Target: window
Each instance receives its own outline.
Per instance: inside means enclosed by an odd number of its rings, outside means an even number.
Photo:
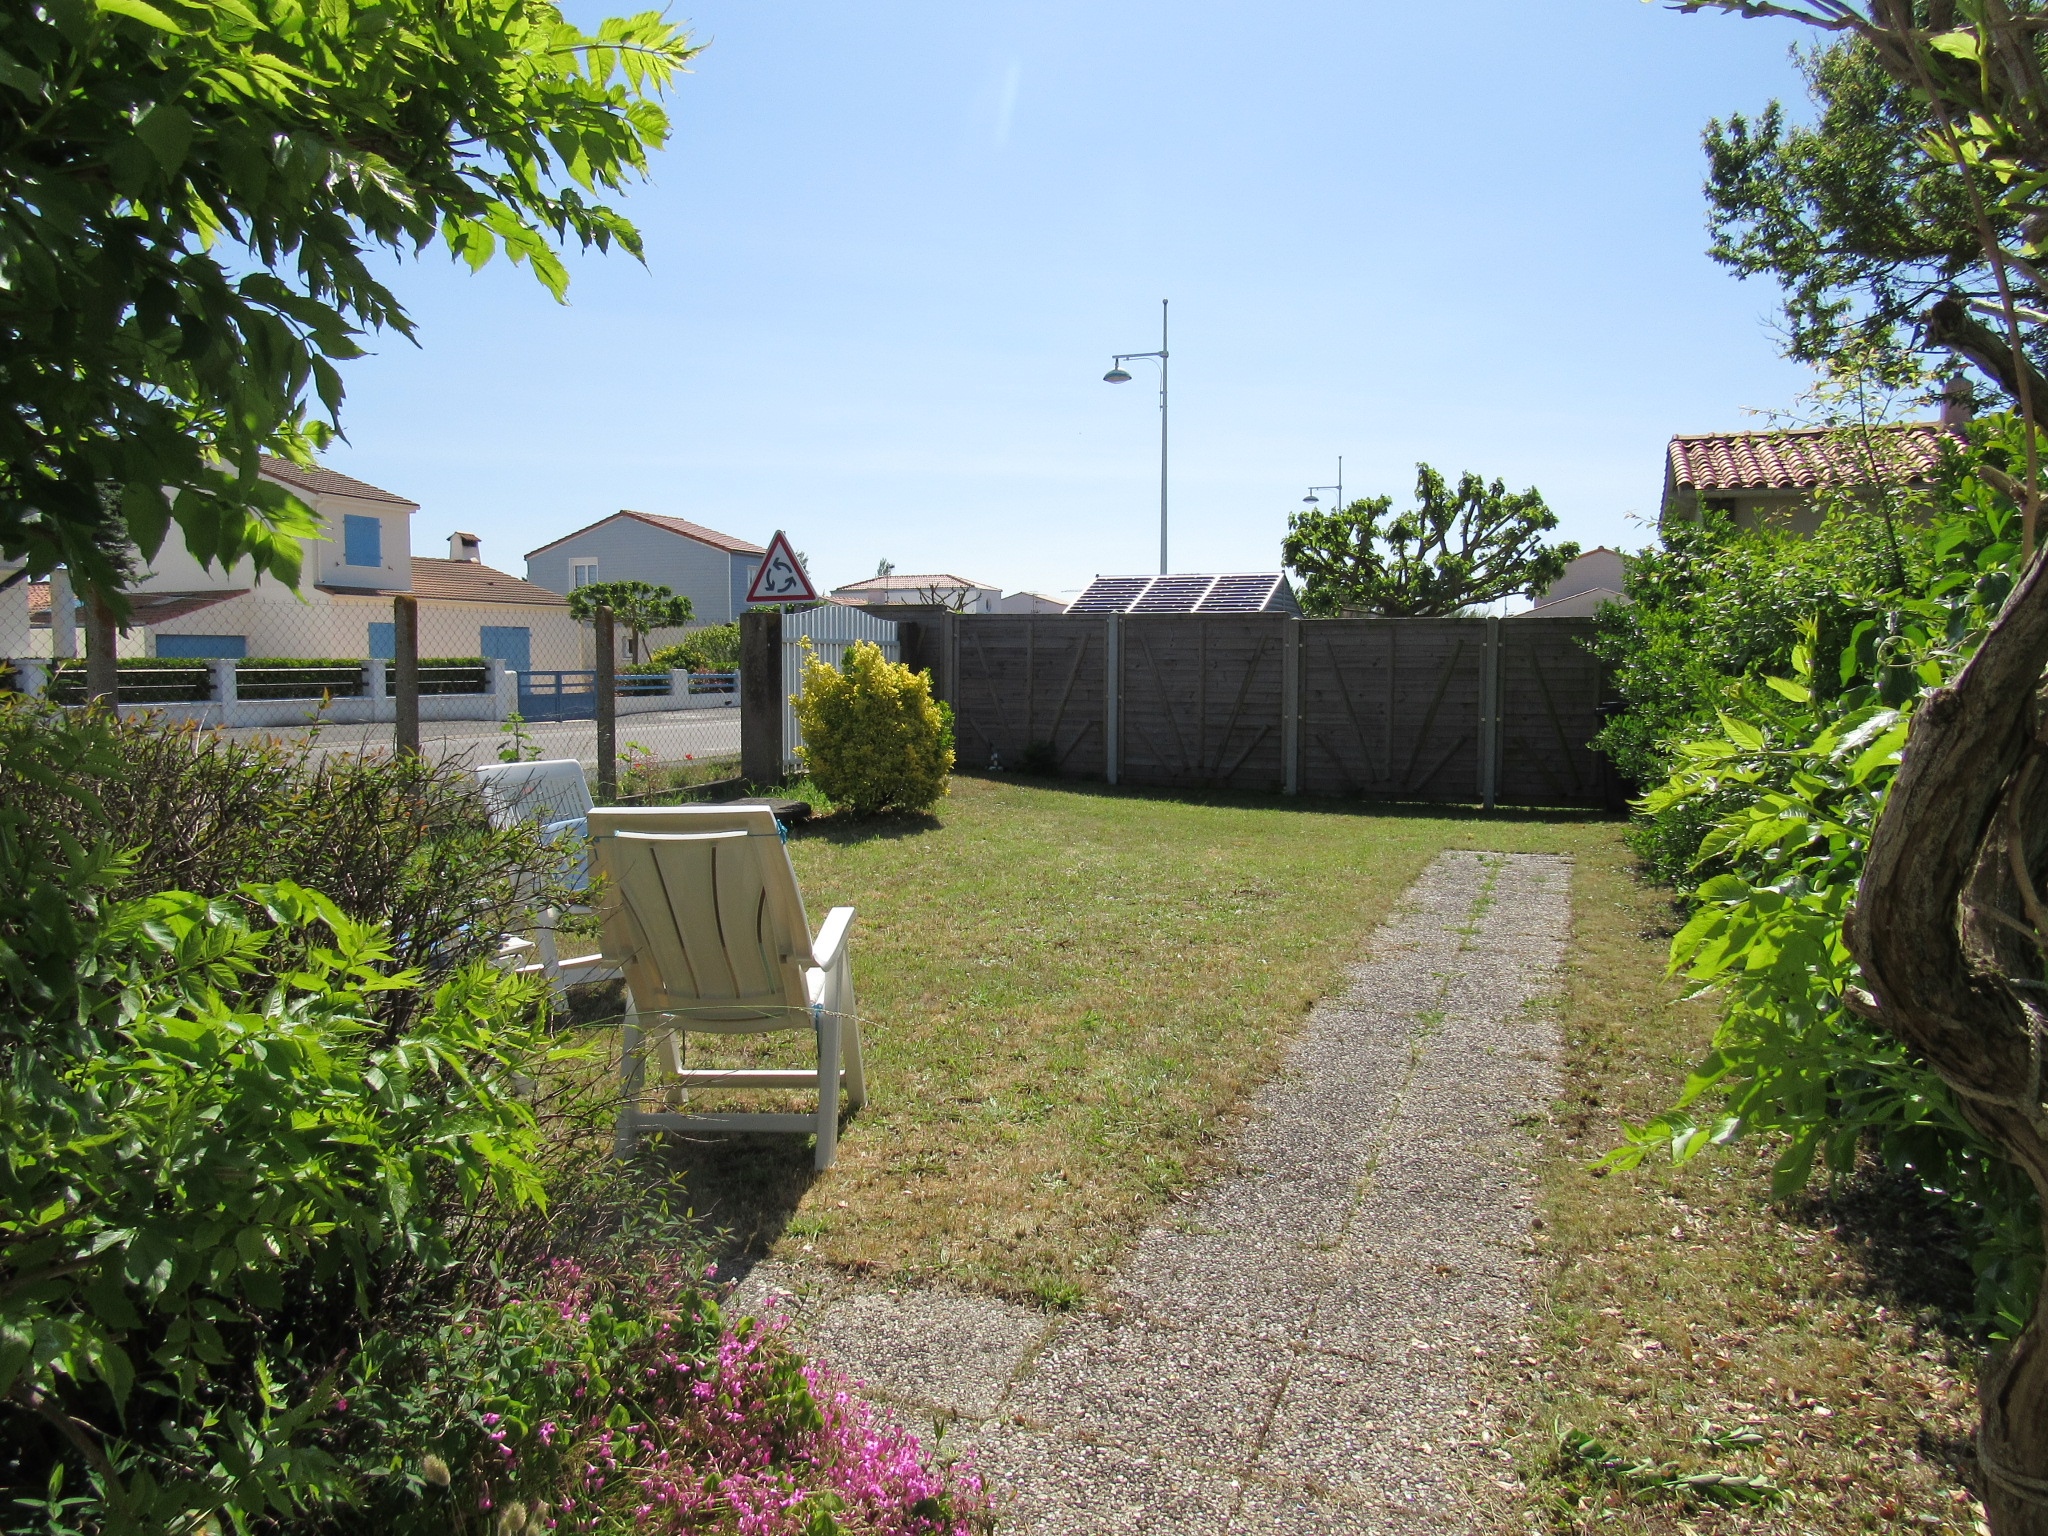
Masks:
[[[395,660],[395,623],[388,622],[372,622],[368,624],[368,657]]]
[[[381,567],[383,563],[381,551],[382,522],[378,517],[344,514],[344,563],[353,567]]]
[[[530,629],[523,626],[480,626],[480,650],[483,657],[501,659],[510,670],[521,672],[530,671]]]
[[[570,589],[574,590],[583,586],[596,584],[598,580],[598,561],[574,561],[571,566]]]

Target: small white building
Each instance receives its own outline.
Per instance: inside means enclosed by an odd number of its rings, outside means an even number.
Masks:
[[[1058,598],[1046,594],[1027,591],[1019,591],[1003,597],[999,600],[994,611],[1006,614],[1043,614],[1050,615],[1065,614],[1069,605]]]
[[[940,607],[963,613],[990,613],[1002,611],[997,605],[1002,601],[1002,589],[947,573],[909,574],[891,573],[837,587],[828,594],[830,600],[841,605],[867,607],[892,606]]]
[[[1626,560],[1621,553],[1603,545],[1582,553],[1568,564],[1563,575],[1536,598],[1532,606],[1512,617],[1592,617],[1605,603],[1630,603],[1624,591]]]

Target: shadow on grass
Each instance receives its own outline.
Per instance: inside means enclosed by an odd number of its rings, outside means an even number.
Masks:
[[[1359,796],[1335,797],[1293,796],[1189,787],[1109,785],[1099,780],[1029,776],[1021,773],[956,772],[955,777],[1092,798],[1164,802],[1207,807],[1234,807],[1377,818],[1430,819],[1495,823],[1608,822],[1626,820],[1626,812],[1584,807],[1496,806],[1491,812],[1476,804],[1388,799]]]
[[[649,1146],[650,1155],[659,1157],[664,1170],[679,1179],[722,1279],[740,1280],[766,1257],[789,1225],[802,1198],[816,1178],[811,1139],[792,1135],[735,1135],[688,1137],[670,1134]]]

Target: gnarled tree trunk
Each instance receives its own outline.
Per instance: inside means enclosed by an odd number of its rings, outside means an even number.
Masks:
[[[2035,561],[1976,654],[1957,677],[1927,700],[1914,722],[1900,771],[1876,828],[1846,935],[1868,989],[1850,1002],[1913,1047],[1956,1092],[1968,1117],[2029,1174],[2048,1211],[2048,1106],[2043,1103],[2043,1050],[2048,1038],[2048,907],[2039,892],[2048,879],[2048,753],[2039,689],[2048,660],[2048,562]],[[2012,1345],[1988,1364],[1980,1385],[1979,1453],[1984,1501],[1997,1536],[2048,1536],[2048,1314],[2038,1299],[2032,1321]]]

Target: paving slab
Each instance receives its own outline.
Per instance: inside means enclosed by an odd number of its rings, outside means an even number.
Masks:
[[[1472,1392],[1475,1359],[1511,1350],[1526,1327],[1534,1146],[1528,1122],[1555,1098],[1556,1026],[1545,1004],[1567,941],[1570,862],[1560,857],[1456,852],[1435,859],[1344,976],[1345,989],[1313,1011],[1282,1072],[1252,1098],[1227,1174],[1175,1206],[1139,1239],[1108,1287],[1106,1311],[1055,1318],[1027,1307],[941,1289],[881,1291],[805,1266],[761,1266],[734,1292],[733,1308],[783,1311],[802,1341],[883,1399],[949,1424],[946,1451],[968,1450],[1000,1493],[1005,1533],[1248,1532],[1434,1533],[1468,1528],[1473,1485],[1501,1476]]]

